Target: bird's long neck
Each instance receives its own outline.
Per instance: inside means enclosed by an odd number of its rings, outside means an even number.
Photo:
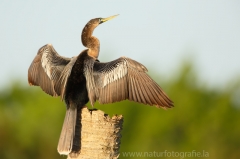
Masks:
[[[92,36],[92,34],[94,30],[96,27],[97,26],[93,27],[89,24],[87,24],[83,29],[81,38],[82,42],[82,43],[85,47],[89,48],[88,53],[88,55],[94,57],[94,58],[98,58],[99,53],[100,49],[100,43],[98,39],[96,37]]]

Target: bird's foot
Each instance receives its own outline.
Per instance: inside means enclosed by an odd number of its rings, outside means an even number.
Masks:
[[[70,158],[77,158],[80,153],[80,150],[79,152],[73,151],[70,153],[69,154]]]

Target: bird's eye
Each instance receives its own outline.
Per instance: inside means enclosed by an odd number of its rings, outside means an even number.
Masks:
[[[101,23],[102,22],[102,18],[99,18],[99,23]]]

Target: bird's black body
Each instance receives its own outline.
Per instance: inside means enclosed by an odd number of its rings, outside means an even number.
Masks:
[[[97,99],[101,104],[112,103],[128,99],[129,100],[153,106],[165,108],[171,108],[174,104],[163,91],[159,85],[152,79],[148,76],[146,67],[140,63],[127,57],[121,57],[110,62],[102,63],[98,61],[98,57],[100,49],[100,43],[98,39],[91,34],[98,25],[111,19],[117,16],[112,16],[108,18],[96,18],[89,21],[83,29],[81,38],[84,46],[88,48],[80,53],[77,57],[67,58],[59,55],[50,43],[40,48],[29,68],[28,73],[28,80],[29,84],[39,86],[48,94],[54,96],[60,96],[65,101],[67,109],[58,145],[58,151],[60,154],[77,156],[80,152],[81,144],[80,134],[81,126],[81,110],[89,100],[92,106],[93,106]]]
[[[66,92],[65,101],[67,105],[72,105],[69,103],[75,103],[79,106],[77,107],[82,107],[89,101],[87,89],[86,84],[86,79],[84,75],[84,61],[89,59],[90,58],[87,53],[87,50],[85,50],[81,53],[80,53],[72,69],[71,74],[69,77],[66,88]]]

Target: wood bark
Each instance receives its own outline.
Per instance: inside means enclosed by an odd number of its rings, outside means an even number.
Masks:
[[[119,158],[120,154],[119,150],[120,148],[120,143],[121,135],[120,133],[122,129],[123,121],[123,116],[121,115],[116,115],[111,118],[106,113],[105,115],[103,111],[97,110],[89,110],[85,107],[78,113],[81,113],[81,120],[80,124],[81,130],[79,133],[80,137],[80,148],[79,155],[75,158],[70,154],[67,159],[116,159]]]

